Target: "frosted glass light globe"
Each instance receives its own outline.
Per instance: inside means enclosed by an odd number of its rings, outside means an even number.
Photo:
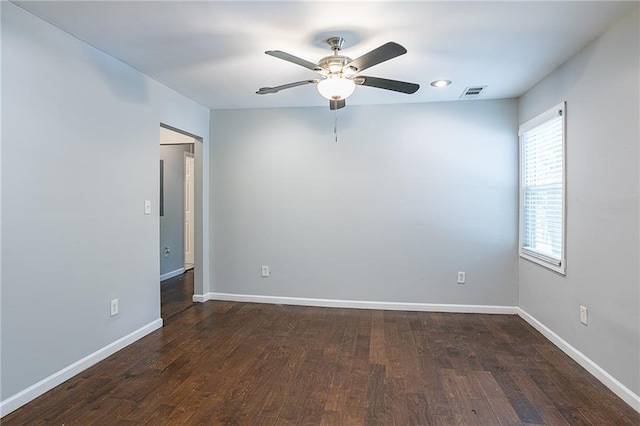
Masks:
[[[317,88],[320,94],[327,99],[332,100],[341,100],[345,99],[353,93],[355,89],[355,84],[353,80],[342,77],[338,75],[331,75],[326,79],[322,80],[317,84]]]

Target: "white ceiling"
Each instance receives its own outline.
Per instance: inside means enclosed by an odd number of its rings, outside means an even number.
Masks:
[[[394,41],[404,46],[409,53],[366,70],[367,75],[419,83],[422,87],[415,95],[409,95],[367,87],[358,87],[347,104],[376,104],[457,100],[467,86],[486,85],[482,99],[517,97],[608,28],[614,21],[638,6],[639,2],[595,1],[549,2],[545,1],[486,2],[482,1],[367,1],[345,2],[319,1],[263,1],[239,1],[16,1],[18,5],[71,34],[135,68],[163,84],[212,109],[315,106],[328,104],[311,85],[294,88],[274,94],[256,95],[256,89],[317,77],[313,71],[264,54],[265,50],[282,50],[313,62],[332,53],[322,41],[331,36],[342,36],[347,40],[342,54],[355,58],[389,41]],[[454,84],[444,89],[435,89],[428,83],[441,78],[452,80]]]

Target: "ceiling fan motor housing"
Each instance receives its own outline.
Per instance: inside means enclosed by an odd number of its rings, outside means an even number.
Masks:
[[[342,72],[345,65],[352,61],[350,57],[339,55],[331,55],[333,56],[328,56],[320,60],[318,65],[324,69],[329,71],[331,73],[338,73]]]

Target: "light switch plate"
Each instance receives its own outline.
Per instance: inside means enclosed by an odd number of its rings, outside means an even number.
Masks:
[[[588,312],[587,307],[583,306],[580,306],[580,322],[584,325],[588,325]]]
[[[118,299],[113,299],[112,301],[111,299],[110,309],[111,307],[110,314],[112,316],[114,316],[118,314],[119,312],[119,304]]]

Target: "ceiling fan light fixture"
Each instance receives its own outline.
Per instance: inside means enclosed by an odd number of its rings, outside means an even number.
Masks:
[[[279,50],[267,50],[265,54],[284,60],[308,69],[320,74],[320,78],[304,80],[272,87],[262,87],[256,93],[260,95],[276,93],[282,90],[309,84],[315,84],[320,95],[329,100],[329,110],[336,110],[346,107],[345,99],[353,93],[356,85],[365,86],[408,94],[413,94],[420,88],[420,84],[369,76],[359,74],[364,70],[407,53],[404,47],[394,42],[388,42],[353,60],[347,56],[339,53],[345,41],[339,37],[332,37],[326,40],[334,54],[325,57],[314,63]]]
[[[329,75],[327,78],[317,83],[317,91],[325,98],[331,100],[343,100],[350,96],[355,91],[355,82],[352,80],[339,75]]]
[[[431,81],[430,85],[437,88],[441,88],[449,86],[452,82],[449,80],[436,80],[432,82]]]

